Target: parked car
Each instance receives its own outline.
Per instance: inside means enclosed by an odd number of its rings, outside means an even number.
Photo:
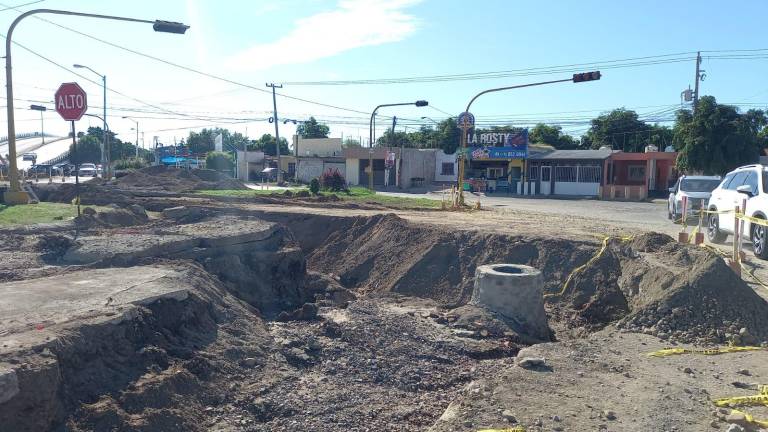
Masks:
[[[71,176],[74,172],[75,167],[73,164],[67,163],[62,163],[54,165],[54,170],[56,170],[57,174],[58,175]]]
[[[97,169],[95,164],[89,163],[85,163],[80,165],[78,173],[79,176],[86,177],[90,176],[91,177],[97,177]]]
[[[683,197],[686,197],[687,203],[687,216],[697,212],[702,208],[706,208],[706,206],[713,190],[720,184],[722,180],[720,176],[688,176],[684,175],[679,178],[673,187],[669,189],[670,194],[668,200],[668,218],[677,221],[682,217]]]
[[[26,153],[22,155],[22,160],[25,161],[35,161],[37,158],[37,154],[35,153]]]
[[[722,243],[729,234],[733,234],[736,221],[734,210],[736,206],[740,207],[746,198],[746,209],[745,214],[754,218],[768,220],[768,167],[761,165],[748,165],[736,169],[727,174],[721,183],[712,193],[708,203],[708,211],[717,212],[709,214],[707,226],[707,236],[709,241],[713,243]],[[744,221],[744,231],[753,246],[754,254],[761,259],[768,259],[767,227],[756,223]]]
[[[38,164],[34,165],[28,169],[27,173],[29,177],[36,177],[34,176],[40,177],[44,176],[57,175],[56,171],[53,166],[54,165],[48,164]]]

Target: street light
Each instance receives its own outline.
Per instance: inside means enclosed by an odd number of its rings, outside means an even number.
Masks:
[[[155,31],[169,33],[182,34],[190,27],[180,23],[157,20],[146,20],[123,17],[50,9],[34,9],[21,14],[12,22],[6,34],[6,52],[5,56],[6,76],[6,99],[8,131],[9,161],[9,188],[5,193],[4,198],[5,204],[28,204],[29,196],[27,192],[21,190],[16,159],[16,146],[13,89],[12,82],[12,59],[11,52],[13,31],[24,18],[36,14],[53,14],[74,16],[152,24]]]
[[[132,118],[127,116],[124,116],[121,118],[130,120],[134,122],[136,126],[135,125],[136,135],[136,145],[135,143],[136,150],[136,154],[135,156],[137,160],[139,157],[139,122],[136,120]],[[133,127],[132,130],[134,129]]]
[[[40,111],[41,126],[41,130],[42,144],[45,145],[44,128],[44,123],[43,112],[47,111],[47,109],[45,106],[37,105],[30,105],[30,110]]]
[[[440,124],[437,121],[427,116],[422,116],[421,119],[424,120],[429,120],[435,124]]]
[[[378,109],[384,107],[401,106],[405,106],[414,105],[417,107],[421,107],[428,106],[428,102],[425,100],[419,100],[415,102],[402,103],[386,104],[378,105],[373,111],[371,115],[369,126],[369,188],[372,192],[374,188],[373,181],[373,124],[374,118]],[[402,153],[401,156],[402,159]]]
[[[473,102],[482,95],[489,93],[520,88],[530,87],[556,83],[566,82],[570,81],[576,83],[601,79],[601,74],[598,70],[593,72],[581,73],[573,74],[571,78],[541,82],[512,86],[484,90],[473,97],[469,102],[464,112],[468,113]],[[464,160],[466,156],[467,136],[468,128],[462,127],[461,141],[460,146],[462,150],[460,154],[458,179],[457,183],[458,189],[458,202],[453,204],[461,207],[464,203],[463,187],[464,173]],[[525,177],[525,171],[523,171],[523,180]]]
[[[101,163],[104,170],[107,170],[107,168],[110,164],[108,159],[107,139],[108,139],[106,123],[107,113],[106,114],[107,108],[106,97],[107,93],[106,80],[106,75],[102,75],[91,68],[90,67],[78,64],[74,64],[73,67],[76,68],[83,68],[88,70],[102,78],[103,92],[103,136],[101,148]]]

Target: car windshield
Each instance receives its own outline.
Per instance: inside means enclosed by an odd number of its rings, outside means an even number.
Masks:
[[[87,168],[85,169],[91,168],[95,168],[95,165],[91,164],[83,164],[82,163],[81,168]]]
[[[681,183],[680,189],[685,192],[711,192],[720,184],[721,180],[719,179],[683,179]]]

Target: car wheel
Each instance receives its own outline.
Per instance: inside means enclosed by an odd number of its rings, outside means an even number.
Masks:
[[[768,259],[768,243],[766,237],[768,233],[768,227],[761,225],[756,224],[752,224],[752,232],[751,237],[755,256],[761,259]]]
[[[673,220],[673,214],[668,204],[668,218],[669,220]]]
[[[723,243],[728,235],[719,230],[719,216],[716,214],[710,214],[708,220],[707,239],[712,243]]]

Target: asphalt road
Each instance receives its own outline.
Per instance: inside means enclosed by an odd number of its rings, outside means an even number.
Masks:
[[[625,225],[631,227],[639,227],[649,231],[663,232],[672,235],[680,231],[680,226],[674,224],[667,219],[666,202],[659,200],[652,202],[634,202],[604,201],[592,199],[556,199],[504,196],[490,196],[471,194],[465,194],[465,201],[472,204],[479,200],[482,207],[501,211],[508,210],[557,215],[570,215],[604,222],[613,225]],[[424,194],[414,194],[394,192],[376,192],[385,195],[439,200],[443,199],[443,194],[438,192],[431,192]]]

